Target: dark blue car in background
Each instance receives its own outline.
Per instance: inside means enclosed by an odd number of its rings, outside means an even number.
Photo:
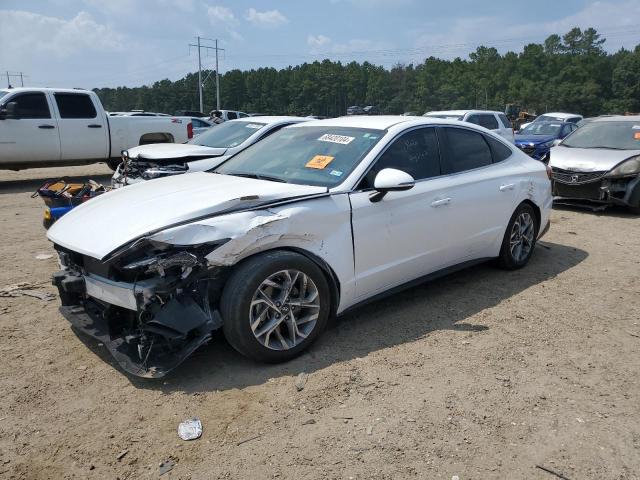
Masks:
[[[578,128],[574,123],[568,122],[552,121],[550,122],[545,121],[541,122],[534,122],[518,132],[515,136],[515,145],[525,153],[533,158],[543,161],[547,161],[550,148],[553,146],[555,140],[564,138]]]

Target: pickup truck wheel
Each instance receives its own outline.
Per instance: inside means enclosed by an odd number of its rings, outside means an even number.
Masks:
[[[220,304],[224,334],[230,344],[241,353],[254,360],[271,363],[286,361],[300,354],[319,336],[326,326],[331,308],[331,297],[327,279],[317,265],[303,255],[285,251],[274,251],[255,256],[240,264],[225,285]]]
[[[106,163],[111,170],[116,171],[116,170],[122,161],[120,158],[111,158],[107,160],[106,159]]]

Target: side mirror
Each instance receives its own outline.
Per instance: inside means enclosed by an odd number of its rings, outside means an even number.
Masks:
[[[388,192],[397,191],[403,191],[411,189],[415,184],[414,178],[406,172],[397,169],[387,168],[380,171],[376,176],[374,182],[374,187],[375,191],[370,196],[371,202],[380,202]]]
[[[562,139],[555,139],[552,144],[552,146],[556,146],[560,144],[562,141]]]
[[[16,116],[16,111],[17,103],[15,102],[9,102],[2,108],[0,108],[0,119],[15,118]]]

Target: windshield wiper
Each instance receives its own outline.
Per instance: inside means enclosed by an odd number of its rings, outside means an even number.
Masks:
[[[242,177],[246,178],[250,178],[262,180],[278,182],[283,183],[288,183],[287,181],[281,178],[265,175],[260,174],[238,173],[227,173],[227,175]]]
[[[619,150],[626,150],[623,148],[621,148],[609,146],[597,145],[599,146],[592,146],[587,148],[591,148],[606,149]]]

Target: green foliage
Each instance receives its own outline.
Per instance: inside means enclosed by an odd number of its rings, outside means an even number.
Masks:
[[[377,105],[382,113],[422,112],[443,109],[476,108],[503,110],[508,102],[533,112],[570,111],[589,116],[605,113],[640,112],[640,45],[632,51],[622,50],[614,54],[607,54],[602,47],[605,41],[592,27],[585,30],[574,28],[563,36],[551,35],[541,44],[528,44],[521,53],[508,52],[502,56],[494,47],[480,46],[465,59],[443,60],[431,56],[418,65],[397,64],[388,70],[370,63],[317,61],[283,69],[261,68],[247,71],[231,70],[220,77],[222,108],[270,114],[326,115],[333,116],[344,115],[349,105]],[[161,80],[150,86],[95,89],[107,110],[116,111],[138,109],[171,113],[198,109],[197,74],[193,73],[177,81]],[[215,74],[206,70],[205,113],[215,108]]]

